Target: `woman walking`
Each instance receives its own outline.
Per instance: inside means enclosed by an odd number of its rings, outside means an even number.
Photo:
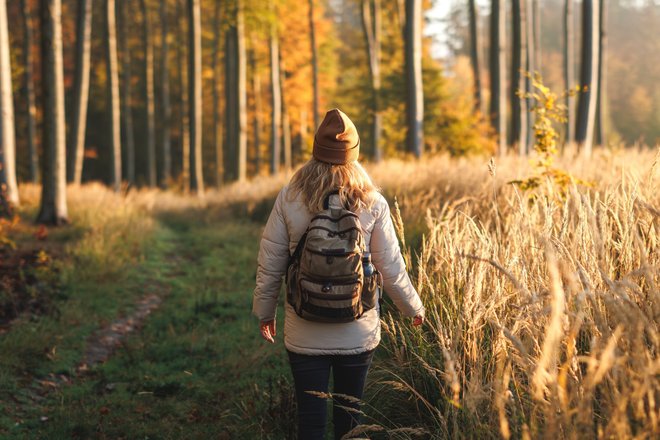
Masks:
[[[253,302],[253,313],[259,318],[261,336],[274,344],[276,307],[283,277],[287,276],[287,299],[285,303],[284,339],[295,384],[298,413],[298,435],[301,440],[324,439],[326,427],[326,400],[312,392],[327,393],[331,371],[334,385],[333,414],[335,440],[339,439],[358,424],[357,412],[344,410],[341,406],[358,409],[357,401],[336,395],[347,395],[361,400],[368,369],[380,338],[379,306],[375,296],[380,284],[405,316],[414,318],[414,325],[422,325],[424,318],[424,307],[408,276],[391,219],[389,206],[358,161],[360,140],[354,124],[343,112],[335,108],[327,113],[315,136],[313,148],[313,158],[297,171],[288,185],[280,191],[263,233],[258,260],[258,267]]]

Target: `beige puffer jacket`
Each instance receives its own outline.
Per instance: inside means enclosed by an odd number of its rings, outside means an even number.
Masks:
[[[279,194],[267,223],[261,240],[253,302],[253,313],[262,321],[274,320],[283,277],[286,271],[289,258],[306,229],[313,215],[305,206],[299,196],[289,201],[288,187],[284,187]],[[285,316],[284,339],[286,348],[293,352],[310,355],[345,354],[356,354],[376,348],[380,341],[380,322],[377,308],[365,312],[360,319],[348,323],[332,324],[311,322],[300,318],[285,300]],[[363,229],[365,241],[375,267],[383,274],[384,289],[405,316],[423,315],[424,307],[408,276],[390,215],[388,203],[381,194],[375,194],[376,199],[371,209],[357,212]],[[330,206],[339,207],[339,198],[335,195],[330,198]]]

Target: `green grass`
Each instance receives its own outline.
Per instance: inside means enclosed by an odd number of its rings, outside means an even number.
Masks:
[[[45,377],[50,373],[71,373],[80,357],[87,336],[97,327],[128,311],[126,306],[150,291],[164,295],[164,302],[146,321],[142,329],[126,339],[109,361],[66,384],[51,390],[43,401],[14,405],[14,410],[0,417],[0,435],[18,438],[287,438],[292,428],[293,404],[286,357],[281,342],[274,346],[262,342],[250,312],[261,223],[235,221],[201,222],[192,217],[170,213],[161,215],[161,221],[143,255],[110,277],[76,276],[74,272],[67,276],[67,300],[61,305],[62,315],[59,319],[45,317],[33,323],[21,323],[0,339],[0,352],[14,354],[0,361],[0,401],[12,404],[9,395],[17,395],[32,376]]]

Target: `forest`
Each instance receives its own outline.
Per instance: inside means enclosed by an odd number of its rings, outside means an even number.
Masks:
[[[363,421],[346,438],[402,439],[487,438],[653,438],[660,435],[659,303],[660,299],[660,66],[654,61],[660,49],[660,2],[647,0],[0,0],[0,438],[296,438],[296,398],[282,339],[285,301],[280,294],[276,345],[264,345],[251,309],[260,238],[278,192],[311,156],[315,133],[328,109],[339,108],[355,122],[360,140],[360,160],[386,199],[408,271],[426,309],[426,323],[417,328],[386,298],[380,318],[382,339],[369,374],[360,412]]]

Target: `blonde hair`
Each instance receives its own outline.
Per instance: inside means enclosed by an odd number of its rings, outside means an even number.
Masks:
[[[355,212],[361,209],[368,209],[373,205],[375,193],[380,191],[374,184],[364,168],[356,160],[345,164],[335,165],[319,161],[312,158],[295,173],[289,184],[291,199],[300,194],[306,207],[312,212],[320,211],[324,208],[323,204],[326,197],[332,190],[338,190],[342,205]]]

